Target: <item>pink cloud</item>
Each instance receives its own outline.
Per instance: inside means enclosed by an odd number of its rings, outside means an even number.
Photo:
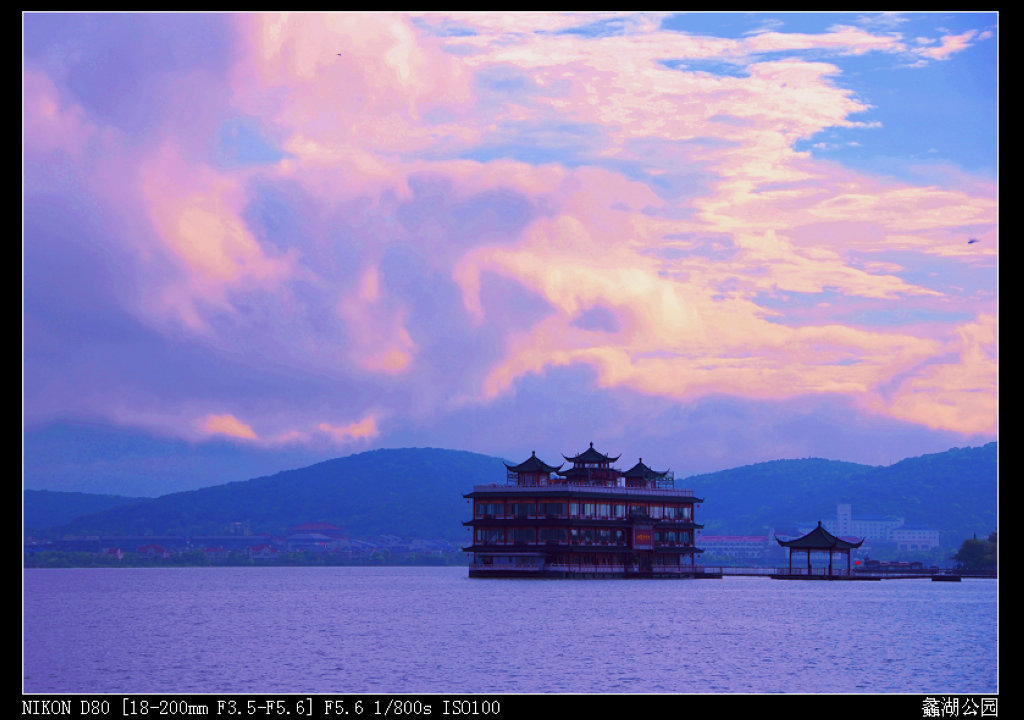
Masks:
[[[358,440],[367,440],[376,437],[379,433],[376,415],[367,415],[362,420],[339,426],[330,424],[326,422],[322,422],[317,426],[320,431],[328,435],[334,441],[343,444]]]
[[[202,435],[220,435],[248,441],[252,441],[264,446],[279,446],[297,443],[308,444],[318,438],[326,436],[334,444],[349,444],[355,441],[372,439],[379,434],[378,417],[374,414],[368,414],[360,420],[341,425],[337,425],[326,422],[317,423],[314,430],[306,431],[292,427],[280,429],[273,435],[259,436],[250,425],[242,421],[232,414],[209,414],[195,424]]]
[[[930,427],[977,433],[996,433],[998,413],[998,365],[997,344],[998,324],[995,315],[981,315],[977,321],[960,326],[944,348],[955,359],[932,361],[924,364],[903,380],[891,396],[874,398],[873,410]]]
[[[743,41],[743,47],[746,51],[758,53],[798,50],[821,49],[835,51],[846,54],[861,54],[874,51],[891,52],[900,52],[905,49],[899,35],[894,33],[876,34],[860,28],[849,26],[835,26],[827,32],[816,34],[765,32],[759,33]]]
[[[176,279],[165,275],[163,286],[154,290],[162,312],[179,315],[193,329],[202,331],[206,326],[197,303],[209,303],[228,309],[228,290],[259,287],[274,289],[297,273],[295,253],[271,254],[265,250],[251,232],[242,216],[245,205],[244,174],[220,172],[207,165],[189,164],[171,144],[165,144],[137,161],[136,170],[139,176],[140,197],[158,242],[140,251],[149,254],[157,250],[159,259],[172,262],[181,272]]]
[[[210,415],[200,422],[200,429],[207,434],[218,434],[246,440],[256,440],[257,436],[252,428],[231,414],[222,414],[220,415]]]
[[[895,208],[902,207],[911,230],[918,211],[921,229],[945,227],[952,213],[978,220],[990,219],[995,206],[986,200],[970,211],[971,196],[932,189],[869,186],[867,179],[849,175],[834,181],[864,184],[860,198],[876,210],[891,202],[892,218],[879,212],[878,231],[869,234],[861,224],[848,234],[801,237],[798,243],[771,227],[788,228],[796,237],[803,225],[831,214],[836,206],[820,202],[831,198],[825,171],[800,158],[801,173],[820,172],[824,182],[793,193],[789,203],[749,192],[750,201],[763,203],[764,216],[751,215],[738,199],[728,217],[706,214],[698,220],[676,223],[653,216],[605,213],[610,204],[603,191],[616,195],[629,185],[607,187],[608,178],[580,173],[552,201],[560,213],[532,224],[516,247],[479,248],[464,257],[454,274],[462,286],[467,307],[481,323],[487,320],[479,299],[482,272],[506,274],[543,296],[558,313],[508,340],[506,359],[492,370],[480,391],[483,399],[511,392],[517,378],[549,368],[580,363],[596,368],[602,387],[624,386],[649,394],[687,399],[715,393],[778,399],[818,393],[873,397],[894,377],[912,370],[942,351],[943,343],[922,334],[848,327],[829,322],[826,308],[820,324],[794,328],[773,321],[772,313],[750,301],[755,293],[782,291],[814,294],[831,288],[852,296],[892,300],[913,296],[941,298],[938,292],[906,282],[892,273],[900,267],[877,265],[863,270],[850,265],[843,252],[858,246],[850,239],[871,238],[873,247],[901,226]],[[664,233],[682,226],[694,232],[731,234],[733,253],[717,262],[659,261],[636,251],[658,248]],[[618,329],[583,330],[573,325],[580,313],[593,306],[609,308],[620,321]],[[835,221],[839,228],[865,214],[863,209]],[[732,280],[736,281],[726,299],[718,288]],[[943,428],[957,429],[949,416]]]
[[[447,133],[460,134],[458,123],[442,123],[440,133],[423,120],[430,111],[458,112],[470,98],[470,77],[462,65],[442,52],[438,44],[416,32],[406,16],[389,13],[304,13],[288,15],[252,15],[241,21],[250,49],[236,76],[236,100],[240,106],[267,117],[293,134],[284,147],[290,152],[305,158],[320,152],[362,155],[368,150],[409,151],[431,146]]]
[[[945,35],[941,38],[940,45],[936,47],[926,47],[915,49],[916,54],[929,59],[936,60],[946,60],[954,54],[962,51],[974,44],[972,40],[979,36],[977,30],[969,30],[957,35]]]
[[[81,153],[86,142],[95,131],[86,117],[84,110],[78,105],[61,98],[57,88],[45,72],[29,67],[23,72],[23,138],[26,149],[46,153],[61,151],[77,156]]]
[[[369,371],[390,374],[397,374],[406,371],[412,362],[416,347],[405,326],[406,312],[402,305],[382,295],[378,270],[374,267],[365,271],[354,289],[339,301],[338,313],[349,329],[349,348],[350,356],[357,366]]]

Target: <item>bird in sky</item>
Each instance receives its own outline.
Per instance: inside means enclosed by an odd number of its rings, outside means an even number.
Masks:
[[[973,244],[978,242],[980,241],[976,238],[971,238],[968,240],[968,244]]]

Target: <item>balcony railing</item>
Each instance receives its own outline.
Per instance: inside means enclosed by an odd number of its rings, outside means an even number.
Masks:
[[[611,492],[617,495],[656,495],[690,497],[695,497],[693,489],[653,487],[622,487],[615,485],[600,485],[580,483],[546,483],[542,481],[535,484],[503,484],[495,483],[474,485],[474,491],[487,491],[499,488],[504,492],[534,493],[539,488],[556,491],[565,489],[572,491],[598,491],[602,493]]]
[[[569,563],[571,564],[545,564],[545,569],[554,571],[578,573],[591,573],[620,574],[640,572],[641,568],[637,565],[624,566],[618,565],[598,565]],[[703,572],[703,568],[685,565],[675,566],[661,566],[655,565],[648,568],[643,568],[643,572],[651,572],[659,574],[667,574],[690,575]]]
[[[478,539],[475,544],[484,547],[537,547],[541,548],[556,546],[562,548],[606,549],[629,548],[629,543],[626,539],[594,540],[548,540],[550,539],[517,542],[513,540],[495,539],[485,539]],[[692,543],[659,541],[653,544],[653,550],[675,550],[698,549]]]
[[[639,520],[657,525],[674,524],[678,525],[693,523],[693,517],[655,517],[640,513],[625,515],[616,515],[612,514],[602,515],[570,514],[566,513],[557,515],[536,513],[530,514],[499,514],[487,513],[475,515],[475,520],[531,520],[535,521],[556,520],[591,521],[602,523],[615,522],[622,523]]]

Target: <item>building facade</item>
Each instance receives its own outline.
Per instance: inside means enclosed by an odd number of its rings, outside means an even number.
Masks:
[[[939,530],[917,525],[906,525],[903,517],[889,516],[853,516],[851,504],[838,504],[835,525],[838,534],[859,536],[871,541],[893,542],[901,550],[925,550],[939,547]]]
[[[715,535],[701,534],[700,543],[705,553],[705,559],[708,564],[723,564],[760,563],[770,561],[776,561],[785,559],[785,555],[771,534],[764,536],[726,535]]]
[[[921,526],[904,525],[891,531],[891,539],[896,545],[898,550],[930,550],[939,547],[939,531],[934,529]]]
[[[694,508],[703,501],[690,490],[676,489],[670,471],[654,471],[641,461],[625,472],[612,466],[618,460],[596,451],[592,443],[589,449],[573,457],[563,456],[571,467],[548,465],[534,455],[516,466],[507,465],[504,484],[478,485],[466,497],[472,501],[473,519],[464,523],[472,532],[472,544],[464,549],[470,556],[469,577],[688,577],[696,573],[695,556],[703,551],[695,546],[695,532],[702,527],[694,521]]]

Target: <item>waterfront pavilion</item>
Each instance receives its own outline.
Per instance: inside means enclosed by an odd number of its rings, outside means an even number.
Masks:
[[[845,554],[847,561],[846,575],[850,575],[851,569],[850,564],[851,550],[858,548],[862,545],[863,539],[856,542],[851,542],[837,537],[826,531],[819,520],[817,527],[802,537],[791,541],[784,541],[776,537],[778,544],[783,547],[789,549],[789,573],[793,575],[793,555],[794,551],[807,553],[807,575],[812,575],[811,562],[811,552],[828,552],[829,556],[828,573],[829,578],[833,575],[833,561],[835,553]]]

